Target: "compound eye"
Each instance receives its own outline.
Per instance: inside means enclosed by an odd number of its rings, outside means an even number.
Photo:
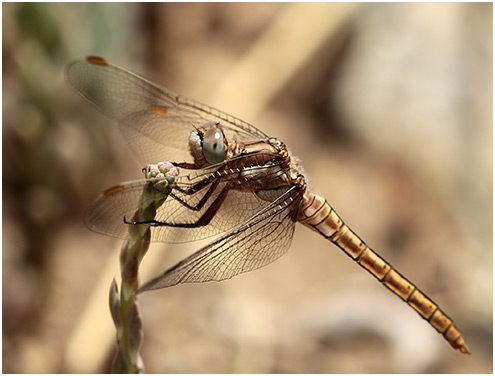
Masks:
[[[203,154],[207,162],[211,164],[215,164],[223,161],[225,158],[224,135],[221,129],[217,128],[209,128],[205,133],[203,137]]]

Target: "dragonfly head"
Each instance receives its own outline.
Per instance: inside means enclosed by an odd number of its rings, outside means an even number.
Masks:
[[[219,163],[225,160],[227,153],[228,144],[223,132],[218,122],[210,122],[199,128],[192,132],[189,138],[189,146],[192,157],[193,156],[195,164],[200,167]]]

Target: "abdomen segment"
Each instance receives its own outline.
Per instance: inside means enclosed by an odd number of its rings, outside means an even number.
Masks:
[[[465,354],[469,354],[469,350],[460,332],[455,326],[452,320],[428,297],[362,241],[341,219],[325,199],[312,193],[306,192],[298,212],[297,220],[306,226],[319,233],[342,249],[345,253],[375,277],[391,291],[403,300],[426,320],[456,349]]]

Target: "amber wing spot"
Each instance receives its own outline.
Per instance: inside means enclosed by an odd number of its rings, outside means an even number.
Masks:
[[[85,59],[89,62],[89,63],[106,66],[107,65],[107,61],[104,59],[99,57],[91,56],[90,56]]]
[[[123,190],[124,188],[124,186],[122,185],[119,185],[112,187],[104,191],[103,195],[105,196],[109,196],[113,194],[117,193]]]
[[[159,106],[151,106],[149,109],[150,112],[161,115],[166,115],[168,111],[167,110],[166,108]]]

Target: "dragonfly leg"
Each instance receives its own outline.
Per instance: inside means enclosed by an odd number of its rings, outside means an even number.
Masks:
[[[225,186],[215,200],[213,202],[206,210],[204,214],[194,223],[181,223],[163,222],[154,220],[141,222],[128,221],[124,217],[124,223],[132,225],[145,224],[149,224],[152,226],[164,226],[173,227],[190,228],[194,228],[208,225],[219,209],[227,196],[227,195],[231,187]]]
[[[172,162],[173,165],[179,168],[194,170],[201,169],[197,165],[193,163],[183,162],[177,163],[179,162]]]
[[[189,209],[195,211],[201,210],[206,202],[211,196],[219,184],[214,182],[214,184],[213,182],[208,190],[201,199],[196,205],[191,205],[189,204],[185,201],[172,192],[169,193],[169,197],[170,196],[183,205]],[[183,193],[187,194],[189,194],[184,191],[180,191]]]

